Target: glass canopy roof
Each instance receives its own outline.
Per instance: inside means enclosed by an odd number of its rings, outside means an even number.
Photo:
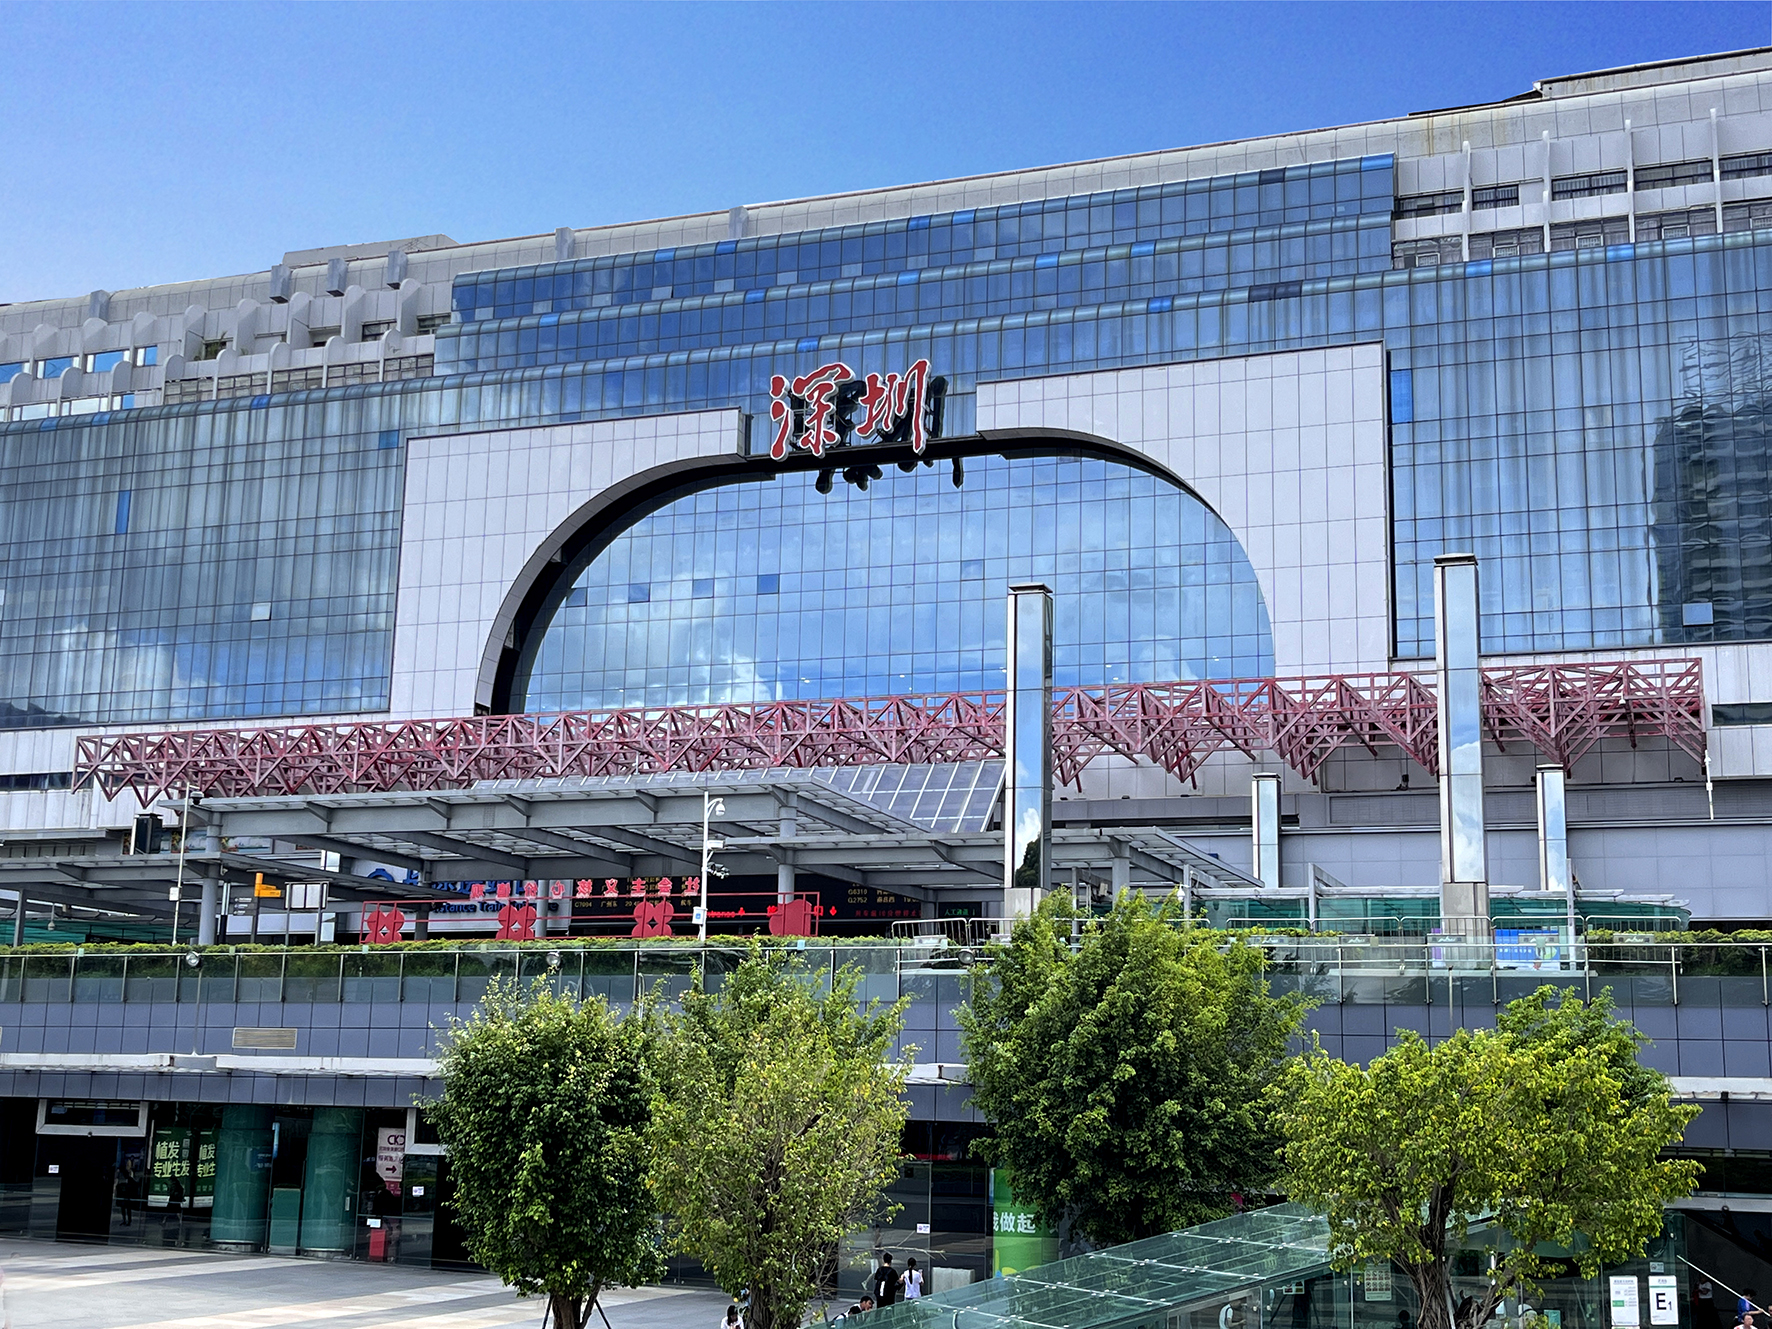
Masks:
[[[1285,1203],[1152,1238],[1108,1248],[875,1311],[865,1316],[866,1329],[998,1329],[1002,1326],[1026,1326],[1030,1329],[1185,1329],[1195,1323],[1248,1324],[1240,1304],[1245,1297],[1273,1284],[1291,1284],[1328,1269],[1328,1228],[1325,1218],[1299,1205]]]

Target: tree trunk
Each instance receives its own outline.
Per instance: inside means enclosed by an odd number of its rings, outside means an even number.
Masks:
[[[1425,1263],[1405,1266],[1420,1300],[1419,1329],[1456,1329],[1452,1316],[1453,1305],[1450,1299],[1451,1285],[1449,1261],[1444,1257]]]
[[[585,1319],[590,1305],[585,1299],[565,1294],[555,1293],[550,1295],[549,1300],[552,1319],[552,1329],[585,1329]]]

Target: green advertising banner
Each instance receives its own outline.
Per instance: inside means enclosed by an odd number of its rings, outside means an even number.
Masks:
[[[185,1126],[161,1126],[154,1131],[147,1200],[151,1207],[203,1208],[212,1205],[216,1172],[216,1132],[208,1129],[195,1131]]]
[[[1008,1172],[992,1168],[989,1182],[992,1213],[992,1275],[1009,1275],[1058,1259],[1058,1241],[1055,1233],[1038,1222],[1033,1209],[1015,1198]]]

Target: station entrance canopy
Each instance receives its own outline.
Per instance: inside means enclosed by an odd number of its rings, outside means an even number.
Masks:
[[[1001,835],[995,826],[1003,763],[991,761],[940,765],[863,767],[486,782],[467,790],[207,799],[195,813],[209,827],[210,843],[222,846],[271,842],[407,870],[402,885],[340,873],[326,873],[336,886],[377,893],[460,900],[460,892],[441,883],[683,878],[701,871],[704,801],[719,799],[707,833],[720,844],[716,866],[733,877],[773,877],[779,868],[924,901],[960,888],[988,896],[1001,884]],[[1231,868],[1152,827],[1061,829],[1055,839],[1059,867],[1106,874],[1118,855],[1128,863],[1134,881],[1170,886],[1194,874],[1204,883],[1255,884]]]
[[[1305,1303],[1306,1315],[1294,1323],[1345,1323],[1332,1309],[1345,1309],[1350,1298],[1332,1284],[1348,1285],[1347,1275],[1331,1276],[1327,1220],[1297,1204],[1282,1204],[1139,1241],[1111,1247],[871,1312],[866,1323],[878,1329],[1215,1329],[1257,1329],[1272,1321],[1276,1298]],[[1319,1305],[1317,1317],[1307,1315],[1312,1292]]]
[[[926,696],[87,736],[80,739],[74,784],[152,800],[196,796],[191,822],[209,835],[192,841],[183,878],[250,880],[259,869],[291,881],[326,877],[338,898],[462,898],[445,883],[681,877],[701,871],[704,794],[722,797],[726,808],[707,833],[723,842],[718,865],[735,876],[765,876],[783,868],[927,901],[960,889],[987,899],[1001,884],[1002,693]],[[1436,699],[1431,675],[1396,673],[1054,689],[1053,752],[1056,779],[1071,784],[1091,761],[1111,756],[1155,765],[1186,781],[1217,751],[1276,756],[1310,777],[1341,747],[1399,750],[1431,772],[1436,766]],[[1481,699],[1487,737],[1569,765],[1606,738],[1659,738],[1702,760],[1705,740],[1703,685],[1699,662],[1686,659],[1485,669]],[[1053,830],[1053,874],[1159,885],[1253,887],[1259,883],[1154,826],[1094,824]],[[112,903],[133,912],[165,913],[169,855],[0,859],[0,889],[25,887],[38,899]],[[300,849],[303,862],[278,862],[271,845]],[[366,876],[360,862],[388,870]]]

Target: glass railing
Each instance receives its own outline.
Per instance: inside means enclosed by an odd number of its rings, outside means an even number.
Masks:
[[[29,952],[0,956],[0,1002],[123,1004],[163,1002],[471,1004],[481,999],[494,980],[543,981],[557,991],[629,1004],[646,992],[673,1001],[689,988],[698,969],[715,988],[746,953],[744,947],[712,945],[586,946],[567,943],[556,947],[487,944],[448,948],[334,950],[307,948],[237,950],[227,947],[158,952],[149,950]],[[861,972],[857,992],[863,1000],[935,999],[945,987],[953,987],[957,1005],[964,972],[922,976],[906,971],[900,946],[884,942],[876,946],[810,944],[798,950],[808,969],[827,983],[838,968],[852,965]]]
[[[715,988],[747,952],[734,944],[583,945],[564,941],[559,946],[486,944],[441,948],[135,950],[30,952],[0,955],[0,1002],[132,1004],[161,1002],[314,1003],[463,1005],[479,1001],[494,980],[543,981],[559,991],[627,1004],[650,992],[672,1001],[686,991],[700,968]],[[1499,1006],[1548,983],[1590,997],[1609,989],[1620,1006],[1764,1007],[1772,1003],[1772,943],[1656,940],[1567,942],[1550,933],[1490,943],[1441,938],[1320,934],[1250,938],[1264,950],[1266,979],[1274,992],[1297,992],[1320,1004]],[[972,969],[989,961],[986,946],[970,939],[928,937],[906,941],[808,942],[797,951],[811,972],[826,979],[847,964],[859,969],[862,1000],[909,1000],[948,1012],[964,1001]]]

